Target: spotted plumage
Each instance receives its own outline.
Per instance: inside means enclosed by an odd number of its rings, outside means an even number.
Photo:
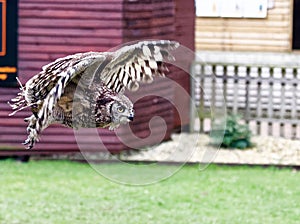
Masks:
[[[43,67],[41,72],[34,76],[26,82],[25,86],[20,85],[20,92],[17,97],[11,100],[10,104],[14,111],[11,115],[25,108],[30,107],[32,112],[31,116],[24,120],[29,123],[27,128],[28,136],[24,143],[28,148],[32,148],[38,139],[40,133],[51,124],[56,123],[62,124],[71,128],[76,128],[85,127],[90,128],[94,127],[107,128],[113,130],[119,126],[133,120],[134,114],[133,104],[124,94],[124,90],[136,91],[139,87],[139,83],[151,83],[154,76],[164,76],[164,73],[167,69],[163,62],[167,60],[171,61],[175,58],[169,53],[180,45],[177,42],[164,40],[158,41],[142,41],[130,45],[124,46],[117,50],[112,52],[94,52],[80,53],[61,58]]]

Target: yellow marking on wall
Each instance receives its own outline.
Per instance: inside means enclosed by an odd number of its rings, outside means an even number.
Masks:
[[[6,66],[4,67],[0,67],[0,73],[16,73],[17,72],[17,68],[15,67]]]
[[[3,81],[7,79],[8,77],[8,75],[6,74],[0,74],[0,80],[4,80]]]

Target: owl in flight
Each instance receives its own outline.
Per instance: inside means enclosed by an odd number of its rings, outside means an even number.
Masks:
[[[133,120],[134,114],[133,103],[124,94],[125,89],[132,91],[136,91],[139,87],[139,82],[144,83],[151,83],[154,76],[164,76],[167,69],[163,62],[175,60],[171,53],[171,51],[179,47],[179,42],[164,40],[156,41],[141,41],[131,45],[124,46],[117,50],[112,52],[94,52],[80,53],[60,58],[47,65],[43,66],[42,71],[28,80],[24,87],[20,84],[21,92],[9,103],[14,111],[9,115],[12,115],[25,108],[30,107],[32,112],[31,116],[24,119],[28,124],[27,130],[28,136],[24,143],[29,150],[33,147],[41,132],[50,125],[54,123],[59,123],[71,128],[92,128],[96,127],[114,129]]]

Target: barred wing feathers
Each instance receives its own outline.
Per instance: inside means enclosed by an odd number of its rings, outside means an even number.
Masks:
[[[47,95],[43,102],[43,106],[38,115],[40,121],[46,123],[45,119],[52,111],[57,101],[61,98],[68,83],[76,77],[90,71],[89,68],[94,67],[95,63],[97,66],[104,60],[104,56],[98,53],[90,52],[91,53],[78,54],[67,63],[63,65],[61,72],[54,76],[59,77],[55,85],[50,91]],[[52,69],[52,66],[47,69]],[[45,126],[45,123],[40,125]]]
[[[25,108],[31,106],[34,112],[34,107],[39,107],[36,110],[36,115],[38,119],[37,125],[37,129],[43,129],[46,125],[47,127],[48,117],[52,112],[56,103],[64,93],[65,88],[69,83],[73,79],[77,76],[83,74],[88,71],[88,68],[92,67],[95,63],[99,64],[104,60],[104,55],[94,52],[90,52],[86,53],[80,53],[69,56],[62,58],[60,58],[53,62],[43,67],[41,72],[34,76],[26,83],[25,87],[21,87],[21,92],[18,97],[11,101],[16,102],[12,106],[15,111],[10,115],[12,115],[16,112]],[[27,100],[27,105],[24,105],[23,101]]]
[[[164,76],[164,72],[168,71],[163,62],[168,60],[171,61],[175,60],[169,51],[176,49],[179,45],[179,43],[174,41],[161,40],[159,41],[145,41],[139,42],[135,44],[123,47],[113,53],[111,62],[106,65],[101,74],[101,78],[108,87],[109,88],[117,92],[122,91],[125,87],[131,91],[137,91],[139,87],[139,82],[148,83],[152,82],[154,76]]]
[[[65,86],[75,77],[82,74],[87,68],[96,62],[103,60],[103,56],[98,53],[92,52],[86,53],[80,53],[69,56],[62,58],[60,58],[53,62],[47,65],[43,66],[42,71],[38,74],[29,80],[26,84],[27,96],[27,100],[30,102],[37,102],[38,100],[42,100],[49,96],[53,96],[58,99],[63,93]]]

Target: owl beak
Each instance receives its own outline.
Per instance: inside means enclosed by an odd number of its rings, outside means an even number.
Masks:
[[[131,115],[127,118],[131,121],[133,121],[134,117],[135,116]]]

